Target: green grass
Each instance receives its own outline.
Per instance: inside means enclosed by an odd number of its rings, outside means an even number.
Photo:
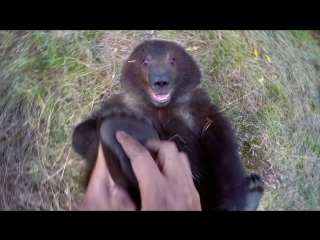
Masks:
[[[0,209],[63,210],[74,209],[82,197],[84,191],[80,185],[84,164],[71,147],[71,136],[74,126],[90,114],[101,102],[119,91],[119,77],[122,63],[136,45],[146,38],[157,38],[173,40],[181,44],[195,57],[202,71],[202,83],[213,103],[219,105],[222,112],[230,119],[237,134],[242,158],[248,172],[259,172],[266,183],[266,190],[259,210],[320,210],[320,133],[320,56],[317,41],[309,31],[156,31],[150,36],[147,31],[98,31],[0,31],[0,123],[2,127],[0,131]]]

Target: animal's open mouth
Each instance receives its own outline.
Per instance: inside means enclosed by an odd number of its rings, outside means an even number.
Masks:
[[[169,100],[170,99],[170,95],[169,93],[167,94],[157,94],[153,93],[153,100],[159,102],[159,103],[163,103]]]

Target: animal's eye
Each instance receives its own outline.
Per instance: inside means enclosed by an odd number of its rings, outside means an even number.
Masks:
[[[175,65],[175,59],[173,57],[170,61],[171,66],[172,65]]]
[[[147,65],[148,63],[148,61],[144,59],[143,62],[144,65]]]

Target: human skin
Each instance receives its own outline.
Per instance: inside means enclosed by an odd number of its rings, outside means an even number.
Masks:
[[[176,146],[173,142],[163,141],[156,139],[149,140],[146,147],[143,146],[129,135],[121,131],[117,131],[116,137],[131,161],[133,169],[138,181],[141,195],[141,210],[183,210],[201,210],[201,207],[199,195],[194,185],[187,155],[183,152],[179,152]],[[128,193],[123,187],[115,183],[111,177],[100,145],[99,147],[97,160],[84,197],[77,210],[100,210],[105,211],[134,210],[138,210]]]

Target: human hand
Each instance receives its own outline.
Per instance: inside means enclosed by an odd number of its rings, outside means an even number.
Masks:
[[[123,132],[118,132],[116,136],[119,142],[130,159],[139,184],[142,202],[142,210],[201,210],[200,200],[199,195],[194,185],[191,175],[191,171],[186,154],[178,151],[174,143],[165,141],[155,140],[150,140],[147,144],[147,149],[129,135]],[[105,159],[100,145],[99,147],[97,161],[91,176],[84,199],[78,207],[78,210],[138,210],[127,192],[122,186],[115,184],[109,173]],[[151,155],[155,156],[155,162]]]
[[[94,169],[92,172],[88,186],[84,198],[76,210],[86,211],[91,210],[96,211],[98,210],[103,211],[112,210],[116,211],[123,210],[137,210],[136,206],[131,199],[128,192],[121,186],[115,183],[111,177],[109,172],[107,166],[102,149],[101,145],[99,145],[98,155]]]
[[[149,140],[147,144],[147,149],[129,135],[121,131],[117,131],[116,137],[131,161],[133,169],[137,178],[139,185],[142,203],[142,210],[201,210],[200,198],[192,179],[191,171],[187,155],[183,152],[179,152],[174,142],[156,140],[158,139]],[[156,160],[155,162],[152,156],[154,156]]]

